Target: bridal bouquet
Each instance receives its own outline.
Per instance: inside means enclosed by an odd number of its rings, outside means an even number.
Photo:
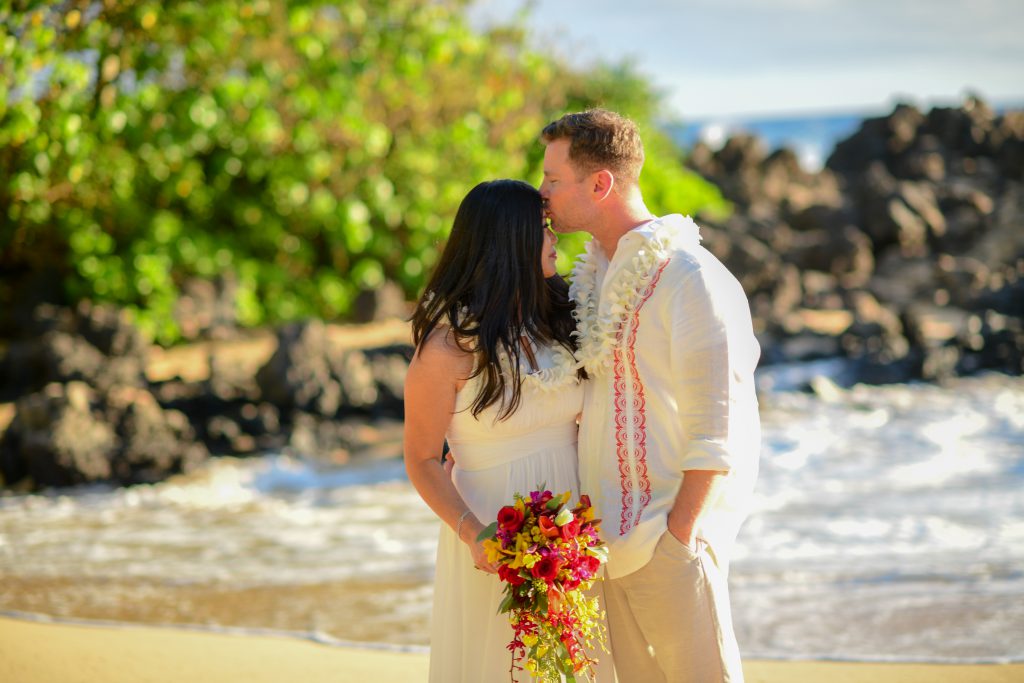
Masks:
[[[584,650],[584,646],[593,652],[596,644],[605,649],[605,631],[597,598],[587,598],[584,593],[592,586],[600,566],[607,560],[607,549],[599,534],[599,526],[588,496],[583,495],[575,507],[568,508],[571,492],[556,496],[547,490],[531,492],[527,497],[515,493],[513,505],[501,507],[496,520],[479,535],[490,560],[498,565],[498,576],[505,584],[505,596],[498,611],[508,614],[514,637],[507,648],[512,652],[511,675],[524,668],[532,677],[547,681],[558,681],[562,675],[571,683],[582,673],[591,679],[596,661]]]

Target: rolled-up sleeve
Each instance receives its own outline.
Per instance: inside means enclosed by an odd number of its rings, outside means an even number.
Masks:
[[[672,334],[671,360],[677,406],[684,441],[677,457],[680,470],[706,470],[729,471],[756,457],[760,434],[754,378],[754,371],[760,352],[752,327],[748,302],[738,282],[722,265],[716,262],[701,264],[678,280],[671,304]]]

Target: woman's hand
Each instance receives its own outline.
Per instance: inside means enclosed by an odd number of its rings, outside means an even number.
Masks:
[[[486,553],[481,542],[474,541],[470,545],[471,554],[476,568],[486,573],[493,574],[497,574],[497,567],[488,561]]]
[[[450,477],[455,464],[455,460],[450,450],[446,455],[443,465],[444,469],[446,473]]]
[[[489,562],[482,542],[476,540],[485,527],[477,520],[475,516],[469,515],[462,525],[460,532],[460,540],[466,543],[469,547],[475,568],[488,573],[493,574],[497,573],[497,566],[493,563]]]

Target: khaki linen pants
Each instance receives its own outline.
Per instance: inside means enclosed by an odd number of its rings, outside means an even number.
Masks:
[[[719,570],[705,542],[699,539],[696,553],[666,531],[659,541],[651,561],[641,569],[624,577],[603,581],[611,646],[618,683],[742,683],[743,677],[739,652],[732,626],[726,579]]]

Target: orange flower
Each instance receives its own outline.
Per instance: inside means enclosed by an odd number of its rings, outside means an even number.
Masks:
[[[548,600],[548,605],[549,613],[554,614],[560,613],[562,611],[563,603],[563,597],[561,593],[552,587],[549,587],[547,594]]]
[[[561,532],[558,527],[548,515],[541,515],[538,519],[538,526],[545,537],[552,538],[558,538]]]

